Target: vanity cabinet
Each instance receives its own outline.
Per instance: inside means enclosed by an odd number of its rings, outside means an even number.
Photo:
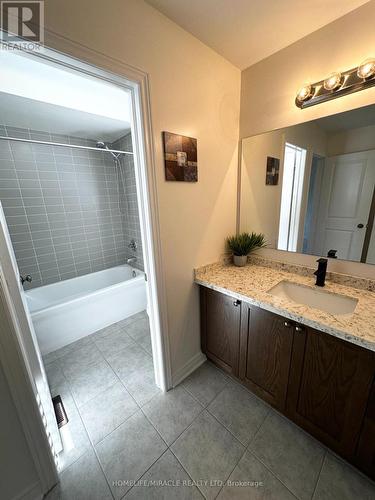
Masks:
[[[239,379],[255,393],[281,411],[285,409],[293,342],[293,325],[282,317],[254,306],[243,303],[241,311],[241,333]]]
[[[232,375],[237,376],[238,372],[239,340],[240,333],[241,303],[234,298],[207,288],[201,287],[200,295],[201,311],[201,343],[202,351],[213,361],[220,367]]]
[[[201,286],[202,350],[212,361],[232,375],[256,394],[337,453],[353,463],[375,479],[375,353],[320,331],[299,324],[255,306],[239,302],[228,296]]]
[[[291,366],[288,389],[287,408],[287,415],[296,423],[334,450],[347,458],[354,456],[363,418],[365,413],[374,374],[374,357],[372,352],[327,334],[308,327],[296,325],[294,329],[294,340]]]

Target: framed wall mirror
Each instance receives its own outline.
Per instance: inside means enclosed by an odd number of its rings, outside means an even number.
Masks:
[[[293,252],[375,264],[375,229],[374,224],[375,202],[375,105],[365,107],[243,139],[240,174],[241,183],[240,194],[239,231],[249,231],[264,232],[269,248]]]

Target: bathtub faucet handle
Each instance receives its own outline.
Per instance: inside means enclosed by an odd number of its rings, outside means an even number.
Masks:
[[[26,282],[32,283],[32,279],[31,275],[26,275],[25,277],[21,275],[20,276],[20,280],[22,285]]]
[[[131,239],[130,244],[129,242],[128,247],[134,251],[136,251],[138,246],[136,241],[133,239]]]

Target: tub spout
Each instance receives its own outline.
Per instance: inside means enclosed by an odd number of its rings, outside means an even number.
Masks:
[[[136,262],[137,260],[137,258],[135,257],[130,257],[132,258],[128,258],[126,262],[128,263],[126,264],[132,264]]]

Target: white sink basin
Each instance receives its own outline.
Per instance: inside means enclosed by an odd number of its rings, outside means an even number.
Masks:
[[[267,292],[278,297],[324,311],[334,315],[341,315],[353,313],[359,300],[353,298],[338,294],[327,292],[318,288],[310,288],[306,286],[286,281],[281,281]]]

